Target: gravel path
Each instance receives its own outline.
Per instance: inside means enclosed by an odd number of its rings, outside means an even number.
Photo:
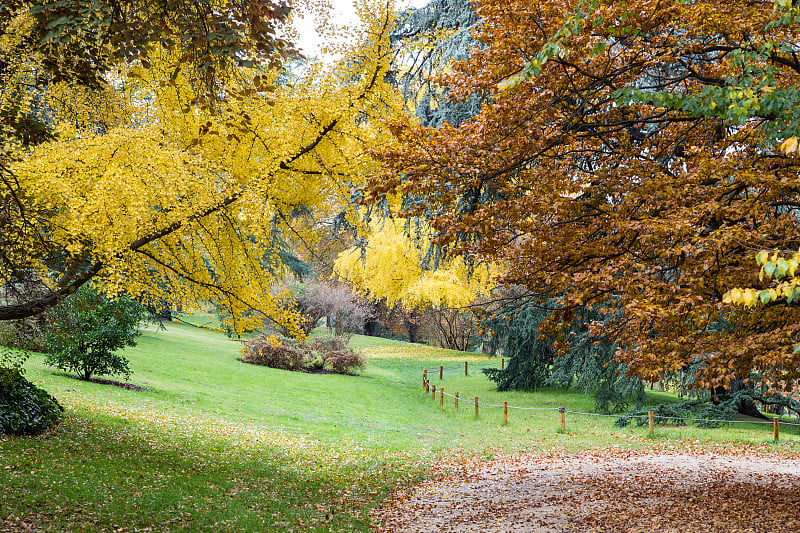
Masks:
[[[590,452],[568,457],[514,457],[488,462],[477,462],[457,466],[455,471],[395,496],[388,505],[374,514],[380,531],[415,532],[615,532],[765,532],[800,532],[800,459],[744,451],[740,453],[690,453],[642,451]],[[453,471],[453,464],[441,469]]]

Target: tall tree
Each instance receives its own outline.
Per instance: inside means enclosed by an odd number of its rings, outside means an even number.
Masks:
[[[776,148],[781,139],[796,136],[799,63],[793,50],[800,28],[800,9],[786,1],[595,1],[475,0],[475,9],[483,20],[478,38],[485,45],[440,78],[457,101],[479,94],[488,98],[479,115],[457,127],[426,128],[402,121],[392,124],[400,144],[382,154],[384,169],[369,186],[372,201],[396,193],[426,200],[407,205],[404,216],[429,215],[438,242],[453,253],[508,265],[501,281],[519,284],[571,307],[617,301],[624,316],[609,332],[618,344],[617,358],[648,382],[696,362],[697,387],[723,386],[757,371],[773,383],[787,385],[800,376],[800,355],[791,353],[800,332],[799,309],[771,307],[756,313],[721,302],[726,290],[752,282],[751,249],[798,248],[800,236],[796,215],[800,202],[797,162]]]
[[[141,62],[147,65],[149,52],[158,45],[175,50],[181,61],[190,66],[196,78],[212,91],[219,77],[233,65],[252,66],[256,63],[279,65],[287,56],[297,53],[287,40],[278,36],[281,25],[291,12],[287,0],[249,0],[234,2],[215,0],[197,0],[190,3],[173,0],[81,0],[66,2],[55,0],[8,0],[0,8],[0,33],[6,34],[25,29],[19,52],[40,55],[42,68],[57,82],[68,81],[91,87],[100,87],[107,83],[106,74],[122,62]],[[25,16],[24,25],[20,25],[19,16]]]
[[[465,309],[481,296],[487,296],[492,291],[492,266],[486,265],[472,268],[460,258],[440,261],[437,269],[422,268],[431,247],[420,222],[417,232],[412,224],[406,229],[403,220],[388,219],[373,222],[368,237],[361,247],[356,246],[341,253],[335,263],[334,272],[351,283],[367,297],[377,300],[384,300],[391,308],[400,307],[408,313],[401,312],[409,339],[417,339],[422,319],[433,320],[434,334],[446,348],[466,350],[471,347],[474,324]]]
[[[393,53],[387,39],[393,25],[391,6],[380,5],[363,11],[363,28],[350,40],[337,64],[307,63],[290,72],[264,66],[250,69],[240,66],[213,97],[193,80],[194,71],[185,67],[182,48],[163,41],[148,48],[147,62],[117,63],[106,87],[115,100],[101,124],[97,117],[105,108],[89,105],[98,93],[67,83],[54,84],[38,97],[56,125],[57,138],[28,151],[8,142],[3,162],[3,192],[0,216],[3,238],[0,256],[0,277],[8,284],[31,278],[37,290],[0,303],[0,320],[29,316],[59,301],[93,278],[107,291],[143,295],[166,290],[185,301],[210,300],[226,307],[233,321],[252,308],[294,329],[301,317],[282,312],[270,297],[270,285],[283,276],[278,250],[271,246],[274,226],[295,209],[340,209],[350,198],[352,186],[374,166],[367,152],[387,136],[376,127],[375,119],[400,113],[399,98],[384,79]]]

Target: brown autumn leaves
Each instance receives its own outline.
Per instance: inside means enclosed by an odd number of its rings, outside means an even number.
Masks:
[[[478,0],[475,5],[484,21],[479,39],[487,45],[438,79],[456,99],[477,91],[488,99],[479,115],[457,128],[428,129],[407,122],[391,124],[401,142],[381,155],[384,170],[368,187],[372,201],[394,193],[423,199],[402,214],[429,218],[439,244],[478,261],[498,261],[506,266],[504,283],[521,285],[544,297],[558,297],[566,309],[557,318],[570,318],[570,307],[585,305],[622,309],[621,317],[612,324],[622,347],[617,356],[646,381],[700,362],[699,386],[717,386],[762,371],[774,387],[789,387],[800,374],[800,355],[793,353],[800,333],[800,308],[777,304],[750,310],[721,303],[723,294],[732,288],[758,285],[754,256],[759,249],[796,251],[800,245],[797,216],[800,200],[797,160],[777,149],[781,135],[788,137],[795,125],[790,101],[800,73],[800,61],[784,44],[797,41],[800,26],[791,19],[796,13],[770,1],[672,1],[594,2]],[[515,85],[505,81],[529,67],[556,38],[563,47],[542,65],[541,73]]]

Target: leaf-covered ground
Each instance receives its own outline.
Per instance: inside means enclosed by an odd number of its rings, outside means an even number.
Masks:
[[[612,418],[575,414],[591,411],[595,401],[581,392],[546,389],[533,392],[499,392],[478,368],[501,363],[496,358],[355,335],[350,344],[363,353],[367,362],[359,377],[296,373],[241,363],[239,344],[218,333],[175,323],[163,331],[145,331],[136,347],[125,350],[134,372],[129,387],[80,381],[44,365],[42,354],[32,354],[26,365],[27,377],[58,398],[67,410],[61,425],[38,437],[0,436],[0,531],[94,531],[321,532],[381,531],[381,515],[370,515],[394,492],[412,489],[414,483],[426,479],[422,487],[446,491],[452,482],[435,484],[442,476],[482,472],[486,484],[494,483],[485,467],[508,465],[530,469],[573,457],[624,457],[628,450],[731,454],[765,452],[791,458],[800,454],[800,437],[793,428],[784,431],[778,444],[771,443],[772,426],[738,423],[716,428],[659,425],[655,440],[647,438],[647,426],[614,427]],[[548,515],[530,516],[524,527],[535,532],[534,520],[599,530],[604,515],[564,504]],[[445,367],[443,378],[431,376],[438,389],[485,401],[476,419],[469,401],[457,410],[450,396],[442,403],[421,388],[421,369]],[[460,517],[488,530],[510,531],[503,522],[485,522],[493,513],[491,506],[508,507],[509,503],[489,501],[483,510],[471,505],[439,524],[446,531]],[[502,409],[488,407],[507,401],[510,406],[567,407],[566,432],[560,432],[557,410],[511,410],[507,425],[502,425]],[[386,513],[385,527],[397,531],[432,530],[432,524]],[[516,485],[499,494],[508,500],[570,497],[555,480],[548,495],[515,495]],[[608,486],[586,484],[619,500],[607,504],[636,508],[610,477]],[[665,393],[647,391],[654,402],[670,399]],[[411,508],[430,515],[428,503],[414,503]],[[463,362],[469,362],[469,375],[464,375]],[[781,531],[769,523],[766,530]]]
[[[572,455],[565,454],[508,456],[488,461],[477,460],[456,465],[440,464],[433,478],[409,491],[398,494],[373,516],[381,531],[414,532],[432,531],[469,532],[662,532],[800,532],[800,458],[773,454],[769,449],[717,447],[704,444],[702,448],[689,445],[653,447],[637,451],[618,449],[594,450]]]

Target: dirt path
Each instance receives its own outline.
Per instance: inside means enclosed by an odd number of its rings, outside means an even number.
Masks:
[[[374,516],[381,531],[414,532],[636,532],[765,532],[800,532],[800,459],[749,452],[694,453],[650,450],[639,452],[592,452],[566,457],[515,457],[489,462],[476,462],[459,466],[457,471],[418,486],[406,493],[399,494]]]

